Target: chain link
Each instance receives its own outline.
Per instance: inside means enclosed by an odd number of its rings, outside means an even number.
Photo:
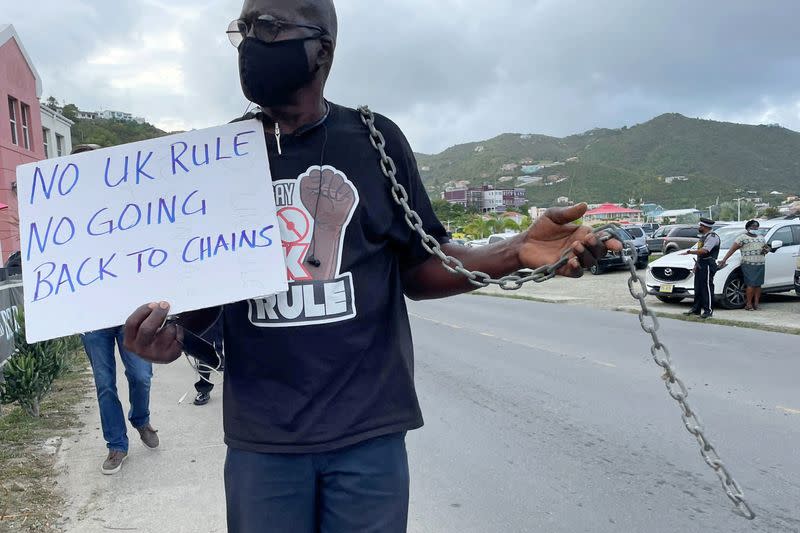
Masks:
[[[443,251],[439,242],[425,231],[421,217],[409,206],[409,196],[404,186],[397,181],[396,174],[396,166],[393,160],[386,152],[386,145],[384,136],[375,126],[373,113],[366,107],[359,108],[362,121],[369,130],[371,143],[380,156],[380,163],[383,173],[391,183],[391,193],[395,202],[404,210],[404,218],[408,226],[420,236],[424,249],[441,260],[444,268],[451,273],[465,276],[474,286],[482,288],[495,285],[507,291],[517,290],[529,282],[540,283],[555,277],[557,271],[566,265],[570,258],[570,250],[565,251],[556,263],[538,268],[522,276],[518,275],[509,275],[496,279],[483,272],[467,270],[458,258],[448,255]]]
[[[630,277],[628,283],[632,296],[639,301],[641,309],[639,317],[642,328],[652,339],[651,353],[656,364],[665,370],[664,379],[668,393],[678,404],[681,410],[681,418],[688,432],[696,438],[700,447],[700,453],[705,462],[717,475],[727,496],[734,504],[737,513],[751,521],[756,515],[745,499],[741,488],[723,462],[712,444],[705,434],[703,426],[696,411],[691,407],[688,401],[689,392],[685,384],[678,376],[669,351],[658,336],[660,325],[657,317],[648,307],[645,299],[647,292],[645,281],[636,271],[636,249],[628,243],[624,252],[624,259],[630,271]],[[640,284],[644,293],[639,293],[636,288]]]
[[[705,434],[703,426],[697,414],[688,403],[688,388],[678,376],[669,351],[657,335],[660,327],[657,316],[647,307],[646,298],[648,293],[645,280],[638,275],[636,268],[637,252],[632,243],[625,243],[624,260],[630,271],[628,286],[632,297],[640,303],[639,320],[642,328],[652,339],[651,353],[655,363],[665,371],[663,378],[669,395],[679,404],[682,420],[688,432],[697,439],[702,457],[708,466],[713,469],[722,483],[723,489],[730,500],[734,503],[737,513],[752,521],[756,515],[746,501],[742,490],[722,461],[715,448]],[[391,193],[395,202],[403,209],[405,221],[421,238],[423,247],[432,255],[438,257],[447,271],[465,276],[474,286],[484,288],[494,284],[507,291],[517,290],[529,282],[540,283],[555,277],[557,271],[566,265],[572,253],[567,249],[556,263],[540,267],[523,276],[510,275],[495,279],[483,272],[468,270],[460,260],[445,253],[436,239],[425,231],[421,217],[411,208],[407,191],[398,181],[396,176],[397,170],[393,159],[387,154],[385,138],[375,125],[375,116],[368,107],[364,106],[359,109],[362,121],[369,130],[371,144],[379,154],[382,172],[391,183]],[[604,226],[594,231],[600,233],[609,226]]]

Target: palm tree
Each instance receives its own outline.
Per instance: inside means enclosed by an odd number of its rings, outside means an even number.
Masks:
[[[517,222],[510,218],[505,218],[503,221],[503,229],[505,230],[520,231],[520,226]]]
[[[472,219],[464,228],[465,233],[475,238],[483,238],[494,233],[494,228],[491,221],[485,220],[479,216]]]

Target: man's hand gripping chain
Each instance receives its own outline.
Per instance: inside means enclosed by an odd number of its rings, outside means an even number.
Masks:
[[[703,459],[721,480],[725,493],[734,504],[736,513],[752,521],[756,516],[744,497],[742,490],[720,458],[715,448],[705,434],[698,416],[688,403],[688,389],[678,377],[668,349],[658,338],[659,323],[657,317],[649,309],[646,303],[647,289],[644,279],[638,275],[635,266],[637,255],[635,245],[625,241],[624,259],[630,271],[628,286],[631,294],[641,305],[639,317],[642,328],[653,340],[651,353],[655,363],[665,371],[664,378],[669,395],[678,402],[685,428],[697,439]],[[424,230],[421,218],[410,206],[407,191],[396,179],[396,165],[386,151],[385,138],[375,126],[374,116],[367,106],[359,108],[362,121],[369,131],[370,141],[379,155],[381,169],[391,185],[391,193],[396,203],[403,209],[405,219],[410,228],[420,236],[424,248],[442,261],[442,266],[451,273],[463,275],[474,285],[480,287],[496,285],[505,290],[518,290],[527,282],[540,283],[555,277],[557,271],[567,264],[572,254],[571,250],[565,250],[557,263],[541,267],[524,276],[511,275],[493,279],[486,273],[466,269],[460,260],[445,253],[438,241]],[[600,240],[604,242],[612,238],[606,231],[612,226],[606,225],[594,230]]]

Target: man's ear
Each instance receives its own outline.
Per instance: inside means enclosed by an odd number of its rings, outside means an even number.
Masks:
[[[325,35],[320,38],[320,47],[317,56],[317,65],[319,69],[327,66],[329,70],[332,64],[335,47],[335,44],[331,36]]]

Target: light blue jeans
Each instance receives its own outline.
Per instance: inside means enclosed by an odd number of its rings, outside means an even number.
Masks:
[[[110,450],[128,451],[129,442],[127,436],[127,430],[122,405],[118,396],[116,384],[116,369],[115,342],[119,349],[129,387],[130,410],[128,416],[130,423],[136,428],[149,424],[149,401],[152,372],[152,364],[123,348],[123,330],[122,326],[85,333],[81,335],[84,347],[92,366],[97,395],[104,438]]]

